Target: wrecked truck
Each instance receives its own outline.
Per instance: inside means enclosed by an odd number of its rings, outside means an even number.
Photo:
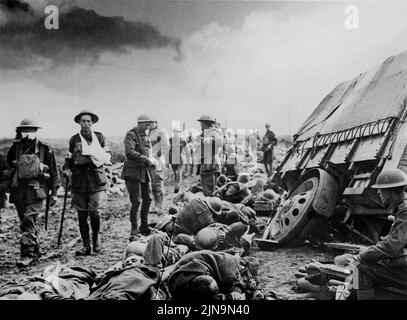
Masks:
[[[376,242],[389,230],[391,223],[388,218],[389,210],[382,205],[376,190],[371,188],[382,169],[399,168],[407,172],[407,125],[406,121],[407,73],[407,51],[399,55],[388,58],[381,65],[335,87],[322,101],[302,125],[294,136],[294,143],[272,177],[273,181],[288,192],[288,198],[270,221],[263,235],[263,240],[286,246],[298,245],[313,234],[328,226],[340,233],[351,233],[363,243],[371,244]]]

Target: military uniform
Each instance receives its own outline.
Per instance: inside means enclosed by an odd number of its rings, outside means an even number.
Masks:
[[[151,153],[151,143],[145,132],[142,132],[136,127],[127,132],[124,141],[126,160],[124,163],[122,174],[122,178],[125,179],[127,188],[132,206],[130,212],[130,219],[132,226],[132,233],[136,232],[138,225],[137,215],[141,204],[140,218],[141,218],[140,232],[148,230],[148,216],[150,205],[152,200],[151,183],[151,176],[147,162],[151,161],[149,157]]]
[[[77,209],[78,213],[79,227],[84,246],[86,248],[90,248],[90,243],[88,217],[90,216],[90,221],[92,232],[92,237],[94,248],[98,242],[98,238],[100,227],[100,218],[98,209],[103,205],[106,199],[107,177],[103,165],[97,167],[94,163],[89,155],[82,155],[82,142],[79,133],[71,137],[69,144],[69,151],[72,157],[65,160],[65,169],[70,169],[72,172],[71,178],[72,196],[71,204]],[[98,132],[94,132],[101,147],[105,149],[106,141],[102,133]],[[89,145],[92,141],[92,133],[86,134],[80,133]]]
[[[201,155],[200,173],[201,181],[203,192],[205,196],[212,196],[215,190],[216,182],[217,177],[221,174],[221,165],[220,154],[222,150],[223,135],[221,131],[215,127],[212,127],[201,134]]]
[[[213,213],[210,209],[206,200],[204,199],[197,198],[191,200],[184,208],[184,209],[177,214],[175,224],[174,235],[178,234],[183,233],[191,235],[195,235],[199,230],[206,227],[214,222]]]
[[[184,256],[176,263],[168,281],[168,288],[174,300],[187,300],[196,298],[190,295],[191,285],[191,281],[198,276],[203,275],[208,275],[214,278],[218,286],[221,295],[225,295],[225,299],[230,299],[230,293],[235,292],[246,293],[246,298],[253,299],[257,290],[258,280],[258,271],[259,263],[257,259],[252,257],[247,257],[239,259],[237,256],[222,252],[215,252],[207,250],[203,250],[189,253]]]
[[[169,160],[171,164],[171,167],[175,177],[175,194],[179,191],[181,179],[184,168],[185,160],[185,156],[183,152],[185,147],[187,146],[187,142],[184,138],[180,137],[174,140],[173,137],[169,139],[170,143],[169,156]]]
[[[152,155],[157,161],[157,166],[148,170],[150,170],[152,191],[154,198],[156,206],[162,208],[163,199],[164,191],[164,167],[165,161],[163,160],[164,156],[167,152],[169,145],[169,140],[166,132],[158,128],[156,128],[150,132],[149,138],[151,142],[152,150]]]
[[[245,233],[249,227],[241,222],[236,222],[228,226],[224,224],[215,222],[204,228],[211,230],[216,234],[217,238],[212,248],[201,248],[204,249],[209,249],[215,251],[226,250],[234,247],[237,248],[241,248],[242,246],[241,238]],[[199,241],[195,240],[196,247],[199,247],[200,245]]]
[[[7,157],[7,162],[11,169],[14,169],[14,174],[10,188],[10,203],[14,204],[17,210],[21,222],[20,227],[22,232],[21,243],[21,256],[24,257],[34,258],[38,257],[40,248],[39,244],[38,231],[36,224],[36,219],[38,215],[43,209],[43,203],[51,189],[52,196],[56,196],[56,193],[59,186],[59,175],[54,152],[50,145],[37,139],[33,140],[25,139],[21,139],[14,142],[8,152]],[[48,168],[39,173],[37,177],[33,177],[29,179],[20,179],[17,168],[22,155],[34,155],[38,156],[40,162]]]
[[[263,154],[263,162],[265,166],[268,176],[270,176],[272,172],[273,168],[272,166],[273,162],[273,147],[277,144],[277,140],[273,131],[267,129],[266,133],[263,138],[262,142],[263,142],[262,148]]]
[[[374,287],[380,286],[397,287],[395,288],[407,289],[407,194],[404,194],[402,200],[396,207],[394,211],[395,219],[388,235],[381,241],[376,244],[367,248],[359,254],[358,259],[361,263],[357,266],[359,282],[359,289],[357,292],[359,299],[372,299],[374,296]]]

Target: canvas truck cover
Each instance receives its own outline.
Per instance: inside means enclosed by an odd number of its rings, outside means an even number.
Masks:
[[[326,96],[314,111],[303,124],[298,131],[297,141],[302,141],[307,140],[319,133],[319,135],[324,135],[339,132],[377,121],[394,117],[399,117],[403,109],[407,92],[407,51],[395,56],[390,57],[379,66],[373,69],[363,73],[351,80],[340,84]]]

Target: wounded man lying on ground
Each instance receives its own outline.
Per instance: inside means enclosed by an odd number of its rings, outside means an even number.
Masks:
[[[153,230],[153,234],[149,238],[147,243],[142,241],[141,239],[131,242],[127,245],[125,254],[124,261],[134,255],[139,257],[143,257],[144,261],[148,261],[152,265],[159,266],[159,267],[172,265],[173,264],[180,260],[181,257],[186,254],[189,250],[187,246],[183,245],[175,244],[172,242],[167,234],[158,230]]]
[[[263,299],[263,296],[257,287],[259,283],[258,271],[259,263],[256,258],[250,257],[240,258],[237,256],[222,252],[214,252],[206,250],[186,254],[175,266],[168,280],[168,287],[173,300],[186,301],[215,300],[223,300],[227,299],[232,300]]]
[[[207,200],[200,200],[196,199],[189,204],[185,209],[175,215],[169,214],[161,217],[155,228],[166,233],[172,237],[173,244],[186,245],[189,249],[194,251],[198,249],[223,250],[233,248],[242,248],[247,252],[250,248],[252,240],[258,229],[255,223],[255,212],[251,209],[245,207],[232,204],[226,204],[218,198],[207,198]],[[242,219],[238,212],[241,214],[248,213]],[[217,207],[218,214],[213,214]],[[216,221],[222,221],[227,223],[220,223]],[[246,218],[251,215],[250,220]],[[210,202],[207,205],[206,201]]]
[[[165,299],[169,297],[163,284],[159,285],[160,272],[163,265],[171,264],[180,259],[188,250],[185,246],[172,246],[168,252],[168,239],[166,234],[158,233],[151,236],[150,240],[144,247],[142,243],[133,242],[128,245],[123,262],[118,263],[96,278],[89,296],[84,299],[89,300],[140,300]],[[65,298],[59,295],[49,291],[44,291],[40,296],[45,300],[74,300],[71,298]]]
[[[232,181],[227,183],[216,191],[215,195],[220,197],[223,200],[233,203],[239,203],[243,201],[250,193],[248,189],[246,188],[244,184],[241,183],[236,181]]]
[[[249,235],[245,233],[248,231],[248,226],[240,222],[237,222],[229,226],[222,224],[218,223],[214,223],[200,230],[195,236],[193,241],[195,246],[198,250],[227,251],[228,249],[237,248],[243,248],[246,254],[250,248],[254,234]]]
[[[233,204],[215,197],[207,197],[203,199],[196,198],[190,201],[181,211],[176,214],[176,219],[174,229],[174,235],[181,234],[195,235],[200,230],[215,222],[230,225],[237,222],[242,222],[243,224],[250,225],[252,229],[256,229],[256,214],[254,210],[241,204]]]

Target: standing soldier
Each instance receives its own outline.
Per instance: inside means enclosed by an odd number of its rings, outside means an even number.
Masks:
[[[194,167],[194,143],[195,143],[192,130],[188,130],[188,136],[186,137],[186,141],[187,145],[186,148],[187,152],[186,153],[186,157],[187,163],[185,167],[186,174],[187,176],[191,176],[193,175]]]
[[[168,135],[166,131],[158,127],[158,122],[155,120],[150,131],[149,139],[150,139],[152,146],[152,155],[156,162],[156,167],[150,170],[152,189],[156,207],[156,211],[161,211],[162,209],[164,190],[164,176],[165,156],[167,155],[169,146],[169,139]]]
[[[219,176],[221,172],[221,157],[220,153],[222,152],[223,134],[221,130],[217,128],[217,123],[215,119],[207,115],[203,115],[198,120],[201,124],[201,154],[200,175],[204,196],[213,196],[215,189],[217,176]]]
[[[271,125],[267,123],[265,126],[266,130],[266,132],[262,140],[263,161],[268,176],[271,176],[273,168],[272,166],[273,160],[273,147],[278,144],[277,143],[278,141],[275,136],[274,132],[270,130]]]
[[[9,166],[14,172],[10,188],[10,202],[15,204],[21,224],[20,228],[22,232],[21,242],[21,256],[22,260],[19,263],[24,266],[29,265],[39,257],[40,251],[38,232],[36,224],[36,219],[38,215],[43,209],[43,203],[51,190],[50,206],[54,205],[57,199],[56,195],[59,184],[59,175],[55,156],[51,145],[41,141],[37,137],[37,132],[40,127],[32,121],[28,119],[24,119],[16,129],[17,133],[16,139],[12,145],[7,155],[7,161]]]
[[[106,145],[106,140],[103,134],[92,130],[92,125],[98,122],[99,118],[97,115],[89,111],[81,111],[73,120],[79,124],[81,128],[79,133],[71,137],[69,144],[69,152],[65,162],[65,176],[71,176],[72,198],[71,203],[77,209],[80,233],[83,241],[83,249],[76,251],[76,255],[80,256],[92,254],[91,253],[88,218],[90,215],[90,223],[92,231],[92,238],[93,250],[96,254],[101,251],[101,246],[99,237],[100,225],[100,218],[98,210],[104,203],[106,199],[106,190],[107,178],[104,169],[104,164],[110,164],[111,157],[111,153]]]
[[[181,135],[182,130],[178,127],[173,127],[173,136],[169,139],[170,143],[169,157],[169,161],[174,174],[175,180],[175,184],[174,193],[178,193],[180,189],[180,185],[185,162],[186,162],[186,156],[184,151],[187,145],[186,141]]]
[[[151,129],[155,120],[151,117],[147,115],[140,115],[137,120],[137,126],[127,132],[124,141],[126,159],[122,173],[122,177],[126,182],[126,186],[129,194],[131,205],[130,215],[131,229],[130,241],[136,240],[140,233],[144,235],[150,234],[150,230],[148,226],[148,214],[152,198],[151,191],[151,178],[149,169],[155,169],[155,163],[153,158],[151,158],[151,143],[149,139],[147,131]],[[141,205],[140,218],[141,221],[140,230],[138,228],[138,211]]]

